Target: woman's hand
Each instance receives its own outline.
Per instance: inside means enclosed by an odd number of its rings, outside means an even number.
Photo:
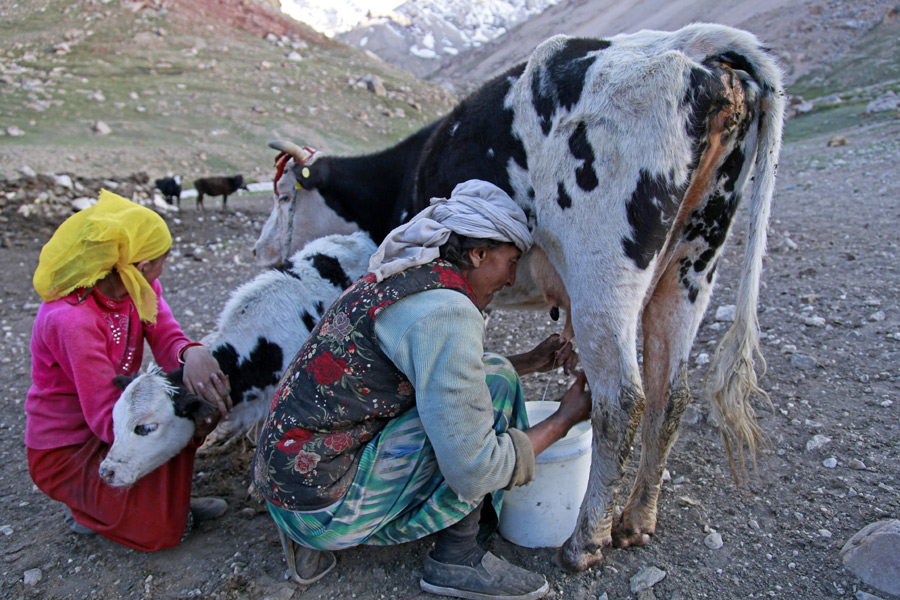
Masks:
[[[564,339],[558,334],[552,334],[540,343],[533,349],[525,353],[508,357],[520,376],[535,372],[545,372],[563,366],[566,374],[570,373],[578,363],[578,356],[569,340]]]
[[[183,376],[183,382],[189,391],[218,408],[219,416],[225,419],[232,408],[232,402],[230,396],[230,384],[228,378],[222,371],[218,363],[204,345],[190,346],[183,351],[182,358],[184,363]],[[211,432],[218,420],[207,417],[204,421],[208,424],[212,424]]]
[[[588,388],[586,375],[579,370],[576,374],[576,379],[560,401],[559,407],[551,416],[525,431],[531,442],[536,455],[542,452],[551,445],[566,435],[571,427],[590,418],[591,414],[592,400],[590,392]]]
[[[560,406],[557,411],[571,426],[581,422],[587,420],[591,417],[592,405],[592,397],[587,384],[587,378],[583,371],[576,372],[576,380],[560,400]]]

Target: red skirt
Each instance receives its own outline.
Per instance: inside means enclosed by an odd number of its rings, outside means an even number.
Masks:
[[[192,442],[180,454],[127,488],[110,487],[99,478],[99,465],[109,450],[109,445],[95,437],[82,445],[43,450],[27,448],[27,457],[31,478],[40,490],[51,498],[68,505],[76,522],[115,542],[143,551],[149,552],[176,546],[180,541],[187,525],[196,445]]]

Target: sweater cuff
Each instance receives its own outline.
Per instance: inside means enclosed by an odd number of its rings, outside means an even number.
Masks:
[[[177,352],[176,357],[177,355],[177,360],[179,364],[184,365],[184,354],[187,349],[194,346],[203,346],[203,344],[198,342],[189,342],[181,347]]]
[[[535,456],[532,443],[524,431],[513,428],[509,428],[506,433],[511,437],[516,454],[516,460],[514,470],[510,482],[504,489],[509,490],[516,486],[524,485],[529,483],[534,479],[535,473]]]

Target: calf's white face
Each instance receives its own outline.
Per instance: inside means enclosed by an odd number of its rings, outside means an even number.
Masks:
[[[114,442],[107,455],[100,465],[100,477],[113,488],[131,485],[175,456],[188,444],[195,430],[193,418],[177,416],[174,399],[178,392],[160,372],[149,372],[140,375],[128,384],[114,406],[113,412]]]

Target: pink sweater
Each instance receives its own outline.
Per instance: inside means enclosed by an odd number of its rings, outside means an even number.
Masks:
[[[95,289],[83,303],[77,303],[77,293],[40,306],[34,324],[31,344],[33,384],[28,392],[25,404],[26,416],[25,445],[34,449],[48,449],[82,444],[94,436],[111,445],[113,441],[112,409],[121,392],[111,381],[115,375],[135,375],[141,367],[145,341],[149,344],[156,362],[165,372],[177,369],[180,352],[190,341],[182,331],[163,298],[158,280],[151,284],[159,299],[157,323],[152,326],[142,323],[138,317],[136,308],[128,295],[118,301],[104,296]]]

